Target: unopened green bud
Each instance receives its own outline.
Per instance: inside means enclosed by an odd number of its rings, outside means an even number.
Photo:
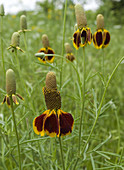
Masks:
[[[69,43],[65,43],[65,49],[66,53],[72,53],[72,51],[71,47]]]
[[[20,36],[18,32],[14,32],[12,35],[11,41],[11,45],[15,47],[19,46],[20,38]]]
[[[20,29],[22,30],[26,30],[27,28],[27,23],[26,16],[25,15],[21,15],[20,20]]]
[[[16,93],[16,85],[15,74],[13,70],[12,69],[8,69],[6,72],[6,90],[8,95],[11,95]]]
[[[47,35],[45,34],[43,34],[42,37],[42,43],[44,48],[45,48],[49,47],[49,40]]]
[[[5,12],[4,11],[4,7],[2,3],[0,6],[0,15],[3,16],[4,16]]]
[[[83,9],[82,5],[78,4],[76,5],[75,6],[75,13],[77,22],[78,28],[81,28],[86,27],[87,23],[87,21],[84,9]]]
[[[97,29],[104,29],[104,16],[102,14],[98,14],[97,17],[96,21],[97,19]]]
[[[48,90],[57,89],[56,78],[56,76],[54,72],[48,72],[46,76],[46,89]]]

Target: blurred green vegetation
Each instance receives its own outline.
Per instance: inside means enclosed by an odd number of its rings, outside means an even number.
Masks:
[[[60,75],[61,59],[56,56],[55,61],[51,66],[42,65],[34,55],[42,46],[41,37],[44,33],[48,35],[50,42],[50,46],[54,49],[56,54],[61,54],[62,50],[63,23],[64,7],[63,1],[60,1],[62,8],[56,8],[54,3],[58,3],[58,1],[39,3],[35,11],[24,11],[20,12],[16,15],[7,15],[4,17],[3,28],[3,35],[5,66],[6,70],[11,68],[15,71],[17,83],[17,92],[25,98],[24,102],[20,101],[20,106],[14,106],[18,125],[19,136],[21,145],[21,151],[22,165],[24,170],[35,169],[62,169],[60,156],[58,138],[42,137],[35,135],[32,128],[32,122],[35,117],[43,113],[46,108],[44,99],[41,88],[45,86],[45,77],[48,71],[52,70],[56,72],[58,88],[61,92],[62,104],[62,110],[72,113],[75,120],[74,128],[72,134],[66,137],[63,137],[64,158],[67,169],[72,169],[74,163],[77,155],[79,123],[80,119],[79,117],[81,109],[80,106],[80,98],[79,83],[77,80],[76,74],[71,65],[64,61],[63,78],[63,87],[61,90],[59,86]],[[107,92],[102,110],[103,112],[100,116],[97,124],[89,144],[87,153],[81,157],[77,169],[86,169],[91,170],[95,166],[96,169],[114,169],[114,165],[119,167],[119,160],[121,166],[124,167],[124,156],[121,157],[122,149],[124,145],[124,112],[124,63],[122,63],[113,77]],[[123,21],[123,17],[120,19],[121,14],[118,12],[123,10],[119,8],[115,9],[113,5],[115,1],[103,1],[104,4],[96,11],[86,11],[88,25],[94,34],[96,28],[96,24],[95,20],[98,13],[102,13],[105,17],[105,23],[106,29],[111,33],[111,40],[109,46],[104,50],[105,62],[105,81],[106,83],[112,71],[117,63],[124,54],[123,38],[124,32]],[[96,105],[99,106],[100,99],[100,94],[105,89],[101,79],[101,65],[103,53],[103,50],[96,50],[92,44],[86,47],[86,102],[85,106],[86,120],[83,120],[83,129],[81,143],[81,149],[82,149],[90,132],[94,121]],[[16,140],[10,110],[6,105],[0,105],[0,112],[0,170],[7,169],[13,169],[17,166],[12,157],[13,154],[16,160],[17,156]],[[20,63],[21,75],[19,75],[14,54],[6,49],[9,47],[12,33],[20,29],[19,23],[20,23],[19,19],[22,14],[27,15],[28,27],[32,31],[26,33],[28,48],[28,53],[24,53],[18,52],[18,56]],[[78,62],[78,71],[82,81],[83,77],[82,70],[83,56],[82,47],[77,52],[72,45],[72,39],[74,31],[74,26],[76,22],[73,1],[69,1],[68,5],[65,37],[65,41],[70,43],[76,58],[74,64],[76,68]],[[2,66],[1,57],[0,60],[1,64],[0,71],[0,100],[2,103],[5,93],[5,81]],[[21,36],[20,47],[25,50],[23,35],[22,33]],[[113,26],[117,24],[121,24],[121,27]],[[113,8],[113,11],[109,10]]]

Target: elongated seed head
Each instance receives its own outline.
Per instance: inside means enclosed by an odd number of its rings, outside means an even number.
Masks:
[[[26,16],[25,15],[21,15],[20,20],[20,29],[23,30],[27,29],[27,23]]]
[[[75,6],[75,12],[77,23],[78,28],[81,28],[86,27],[87,23],[87,21],[85,13],[83,8],[82,5],[78,4],[76,5]]]
[[[97,17],[96,21],[97,19],[97,30],[100,29],[104,29],[104,16],[102,14],[98,14]]]
[[[43,34],[42,37],[42,43],[44,48],[45,48],[49,47],[49,40],[47,35],[45,34]]]
[[[72,51],[71,47],[69,43],[65,43],[65,49],[66,53],[72,53]]]
[[[8,95],[11,95],[16,93],[16,85],[15,74],[13,70],[12,69],[8,69],[6,72],[6,90]]]
[[[11,41],[11,45],[15,47],[19,46],[20,38],[20,36],[18,32],[14,32],[12,35]]]
[[[0,6],[0,15],[3,16],[4,16],[5,12],[4,11],[4,7],[2,3]]]
[[[48,90],[57,89],[56,78],[56,76],[54,72],[48,72],[48,74],[46,76],[46,89]]]

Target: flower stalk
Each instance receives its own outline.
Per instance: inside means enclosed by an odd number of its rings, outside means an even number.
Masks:
[[[13,103],[12,95],[9,96],[10,100],[10,104],[11,108],[12,116],[13,121],[15,130],[17,143],[18,152],[19,162],[19,170],[21,170],[21,162],[20,149],[19,140],[17,128],[16,123],[15,116],[14,112]]]

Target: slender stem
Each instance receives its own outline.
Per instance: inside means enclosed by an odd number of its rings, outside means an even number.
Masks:
[[[102,49],[102,54],[103,52],[102,57],[102,69],[103,79],[104,81],[104,74],[105,76],[104,71],[104,49]]]
[[[63,170],[65,170],[64,160],[63,155],[63,150],[62,145],[61,136],[59,136],[60,149],[62,162]]]
[[[82,97],[81,95],[82,99],[81,102],[82,104],[81,109],[82,107],[80,115],[80,120],[79,133],[79,138],[78,151],[80,156],[80,149],[81,137],[82,123],[82,119],[85,119],[84,111],[85,97],[85,47],[83,47],[83,89],[81,89],[82,91]]]
[[[20,71],[20,67],[19,60],[17,54],[17,49],[14,49],[15,53],[15,55],[17,66],[19,74],[20,78],[21,76]]]
[[[1,16],[1,52],[2,58],[3,68],[4,76],[5,78],[5,72],[6,74],[5,69],[4,59],[3,48],[3,16]]]
[[[61,55],[63,56],[64,54],[64,50],[65,36],[65,30],[66,20],[67,6],[67,1],[69,0],[66,0],[65,3],[64,17],[63,31],[63,38],[62,47],[62,51]],[[62,86],[62,78],[63,64],[63,57],[61,60],[61,65],[60,78],[60,89]]]
[[[98,113],[95,120],[90,133],[84,146],[81,154],[83,154],[86,148],[87,144],[88,144],[93,132],[98,119],[101,112],[101,110],[105,96],[107,90],[111,80],[115,72],[120,64],[124,59],[124,57],[122,57],[115,67],[110,76],[107,83],[105,88],[103,94],[100,105],[99,104],[99,108]],[[76,161],[73,169],[75,169],[76,166],[78,162],[80,157],[78,157]]]
[[[19,164],[19,170],[21,170],[21,162],[20,149],[19,140],[17,128],[16,123],[14,111],[13,104],[12,95],[10,95],[10,102],[12,114],[12,117],[15,129],[16,134],[17,146],[18,150]]]
[[[27,45],[26,38],[26,34],[27,33],[23,32],[24,36],[24,42],[26,51],[27,53]]]

